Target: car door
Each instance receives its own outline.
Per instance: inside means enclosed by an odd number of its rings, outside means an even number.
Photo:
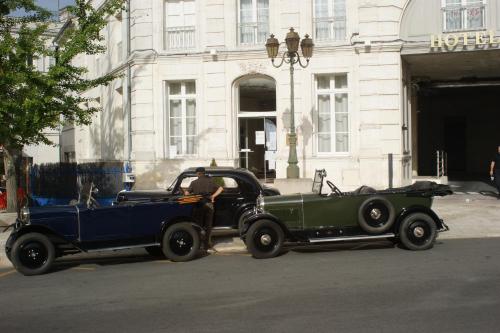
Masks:
[[[218,185],[222,186],[224,190],[215,200],[215,212],[214,227],[234,227],[237,225],[236,214],[240,205],[245,202],[245,196],[239,179],[233,176],[227,175],[222,176],[215,176],[214,180]]]
[[[130,207],[126,205],[119,205],[115,206],[85,207],[80,207],[80,242],[89,242],[110,241],[110,243],[103,246],[108,247],[113,246],[113,242],[120,242],[125,241],[130,238],[130,224],[129,211]]]

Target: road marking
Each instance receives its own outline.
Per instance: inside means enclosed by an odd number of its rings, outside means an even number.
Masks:
[[[75,270],[90,271],[92,271],[96,269],[92,267],[75,267],[71,269]]]
[[[16,272],[16,270],[12,270],[7,272],[1,273],[0,274],[0,278],[7,276]]]

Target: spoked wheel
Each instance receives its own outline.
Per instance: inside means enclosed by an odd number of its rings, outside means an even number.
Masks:
[[[10,258],[15,268],[21,273],[28,276],[46,273],[51,267],[55,257],[55,250],[53,245],[46,235],[38,233],[29,233],[22,236],[14,242]]]
[[[175,224],[168,228],[163,237],[163,252],[168,258],[174,261],[187,261],[193,259],[197,254],[200,247],[200,238],[199,234],[192,224],[187,222]]]
[[[437,234],[437,229],[434,220],[428,215],[424,213],[415,213],[406,217],[402,222],[400,226],[399,236],[402,244],[409,250],[425,250],[433,247]]]
[[[254,258],[261,259],[271,258],[281,254],[284,240],[284,233],[281,227],[277,223],[267,220],[261,220],[254,223],[249,229],[246,235],[246,246]]]
[[[383,197],[378,196],[374,196],[366,199],[360,206],[358,213],[358,219],[360,227],[367,232],[373,234],[379,234],[385,232],[391,228],[395,221],[395,210],[390,201]]]

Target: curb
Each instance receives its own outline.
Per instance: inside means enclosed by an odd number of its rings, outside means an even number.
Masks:
[[[0,231],[0,268],[11,267],[13,267],[12,264],[5,254],[5,245],[8,238],[10,234],[10,232],[6,232]]]

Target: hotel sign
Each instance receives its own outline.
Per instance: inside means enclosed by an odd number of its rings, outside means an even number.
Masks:
[[[484,47],[488,46],[489,47],[495,45],[497,48],[500,44],[500,38],[496,37],[494,31],[479,31],[472,34],[466,32],[462,33],[443,34],[435,35],[431,35],[430,41],[432,49],[438,49],[442,48],[451,49],[459,46],[468,47],[466,46]]]

